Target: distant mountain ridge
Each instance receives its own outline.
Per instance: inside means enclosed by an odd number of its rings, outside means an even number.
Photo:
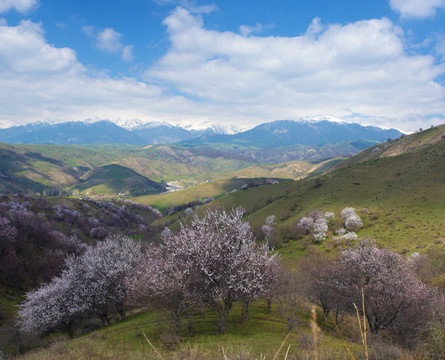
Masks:
[[[0,142],[15,144],[74,144],[78,145],[93,144],[125,144],[138,145],[161,144],[209,145],[214,144],[232,144],[243,147],[270,148],[297,145],[316,145],[349,141],[385,141],[389,138],[399,137],[402,133],[395,129],[386,130],[377,127],[326,120],[315,121],[305,120],[296,121],[292,120],[279,120],[259,125],[249,130],[236,133],[236,128],[214,125],[205,129],[189,129],[161,122],[142,123],[141,121],[120,122],[120,126],[112,121],[103,120],[94,122],[88,121],[82,122],[48,123],[42,122],[0,129]]]
[[[401,132],[395,129],[388,130],[372,126],[366,126],[350,123],[342,123],[323,120],[315,122],[304,120],[300,121],[286,120],[279,120],[273,122],[261,124],[249,130],[233,135],[219,135],[211,134],[202,136],[198,138],[182,141],[181,144],[199,145],[220,144],[236,144],[242,146],[253,146],[263,148],[271,148],[289,146],[298,144],[303,145],[317,145],[350,141],[362,141],[371,140],[380,142],[385,141],[389,138],[395,138],[401,136]]]

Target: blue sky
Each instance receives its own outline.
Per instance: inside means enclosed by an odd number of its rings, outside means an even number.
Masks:
[[[93,119],[160,121],[197,127],[212,123],[230,126],[248,127],[267,121],[331,116],[335,118],[410,131],[445,122],[445,0],[314,0],[310,1],[260,0],[254,1],[129,0],[125,1],[41,0],[0,0],[0,127],[43,120],[62,121]]]

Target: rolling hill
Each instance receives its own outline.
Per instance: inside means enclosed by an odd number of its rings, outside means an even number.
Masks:
[[[443,201],[445,195],[445,141],[442,137],[444,126],[407,136],[397,141],[392,141],[379,146],[392,156],[378,156],[371,148],[351,158],[337,164],[326,173],[317,177],[240,191],[222,196],[207,206],[222,205],[226,207],[243,206],[248,211],[248,219],[254,228],[260,228],[267,216],[276,215],[277,230],[287,243],[282,250],[284,258],[292,259],[305,248],[304,242],[293,238],[292,232],[299,218],[307,215],[315,209],[339,213],[344,207],[354,207],[359,210],[363,209],[364,228],[359,231],[359,236],[375,238],[381,243],[403,253],[411,253],[417,251],[427,251],[443,244],[445,240],[445,209]],[[160,194],[155,202],[163,202]],[[325,246],[331,246],[328,240]],[[145,201],[150,203],[149,196]]]
[[[80,178],[82,182],[74,187],[74,188],[79,190],[81,194],[90,195],[121,194],[126,194],[136,196],[142,194],[158,193],[166,191],[166,188],[162,185],[151,180],[139,174],[133,170],[117,164],[112,164],[110,165],[105,165],[94,169],[84,175]]]

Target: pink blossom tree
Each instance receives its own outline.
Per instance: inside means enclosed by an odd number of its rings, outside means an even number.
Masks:
[[[76,275],[79,286],[76,290],[79,297],[88,305],[89,311],[95,314],[101,319],[103,323],[109,323],[108,314],[110,311],[115,310],[120,314],[122,318],[125,318],[125,305],[127,297],[126,283],[127,279],[133,275],[137,264],[138,264],[142,255],[141,244],[123,235],[112,235],[105,240],[99,243],[94,247],[89,247],[82,256],[69,258],[67,261],[67,265]]]
[[[45,285],[34,291],[28,292],[25,296],[25,301],[19,305],[18,318],[17,323],[21,331],[35,335],[40,335],[62,328],[66,329],[71,338],[74,335],[74,323],[81,319],[88,310],[87,304],[79,298],[77,290],[79,286],[74,273],[71,269],[66,269],[60,276],[53,279],[50,283]]]
[[[196,296],[192,293],[196,287],[195,283],[196,279],[194,272],[187,258],[178,258],[173,254],[169,252],[165,252],[159,247],[153,247],[147,251],[140,261],[133,276],[127,279],[126,285],[129,295],[128,300],[128,304],[132,306],[147,306],[159,310],[167,315],[173,325],[175,334],[179,336],[182,326],[183,316],[189,313],[196,303]],[[170,233],[164,232],[164,240]]]
[[[88,247],[81,256],[69,257],[65,262],[65,268],[59,277],[55,277],[52,281],[36,290],[26,294],[24,303],[19,306],[18,325],[23,331],[33,334],[42,334],[63,327],[67,329],[68,333],[72,336],[74,323],[78,320],[93,314],[99,316],[104,323],[108,322],[108,312],[112,309],[116,309],[124,318],[125,314],[124,306],[127,296],[125,284],[128,278],[132,276],[141,255],[141,245],[125,236],[115,235],[108,238],[94,247]]]
[[[207,210],[202,217],[195,216],[188,227],[182,224],[178,232],[168,234],[163,240],[160,251],[173,256],[175,260],[188,266],[193,277],[189,285],[190,292],[217,311],[219,315],[218,330],[223,333],[226,329],[226,322],[227,316],[235,301],[243,297],[249,301],[263,293],[268,283],[262,278],[266,276],[268,267],[272,265],[275,260],[274,256],[269,254],[268,249],[260,247],[256,244],[249,225],[242,220],[244,211],[241,207],[229,212],[223,209]]]
[[[343,251],[339,260],[339,265],[343,270],[340,277],[335,279],[338,292],[343,295],[343,300],[350,311],[354,311],[352,303],[359,305],[362,301],[362,290],[363,288],[366,316],[371,332],[376,333],[382,329],[415,329],[425,323],[439,307],[441,297],[437,289],[429,287],[420,281],[415,275],[403,257],[387,249],[381,249],[376,246],[375,242],[367,240],[361,240],[356,246],[350,249]]]

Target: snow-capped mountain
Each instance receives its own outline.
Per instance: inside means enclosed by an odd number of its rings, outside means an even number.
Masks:
[[[360,141],[364,140],[381,141],[385,141],[389,138],[396,138],[402,133],[395,129],[385,130],[377,127],[367,126],[351,123],[310,118],[297,121],[291,120],[279,120],[259,125],[249,130],[232,135],[206,135],[199,138],[183,141],[182,143],[198,145],[227,143],[265,148],[269,148],[295,145],[299,144],[304,145],[316,145],[349,141]]]
[[[105,120],[97,121],[92,120],[60,123],[48,122],[41,122],[12,127],[5,129],[0,129],[0,142],[13,143],[82,144],[114,143],[125,144],[160,144],[183,143],[199,145],[218,143],[238,143],[243,146],[270,147],[290,146],[297,144],[320,144],[360,140],[369,140],[382,141],[400,136],[400,132],[394,129],[385,130],[381,128],[350,123],[331,117],[323,116],[312,118],[304,118],[297,121],[291,120],[281,120],[262,124],[244,131],[237,127],[218,125],[208,123],[184,127],[163,122],[144,122],[138,119],[118,122]]]

